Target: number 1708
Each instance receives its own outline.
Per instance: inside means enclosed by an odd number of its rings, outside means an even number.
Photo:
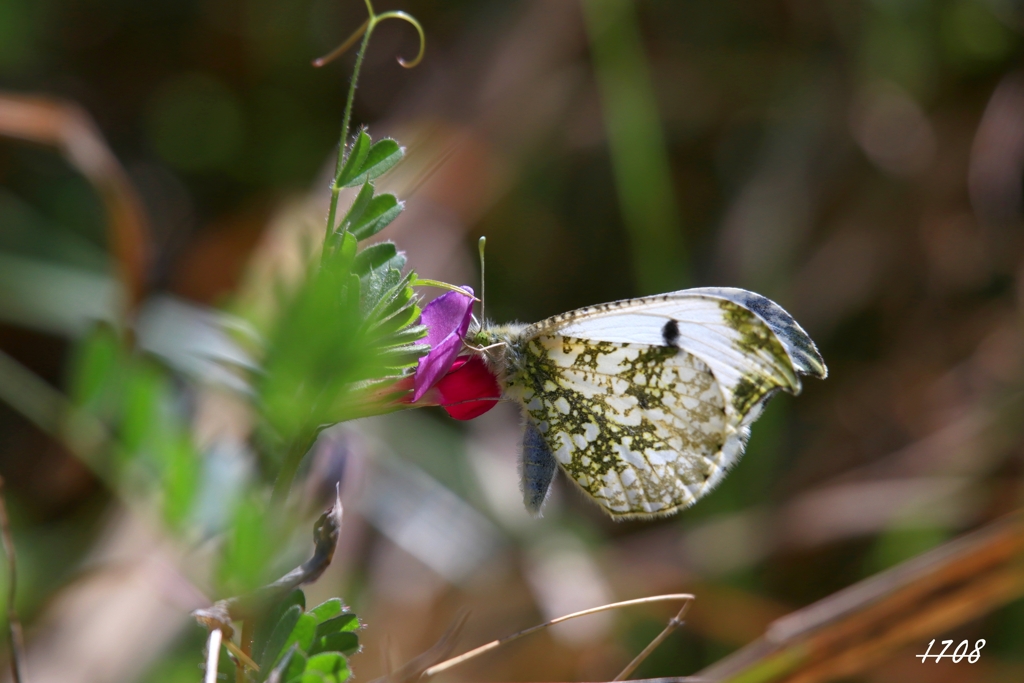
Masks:
[[[973,664],[980,660],[981,653],[980,652],[987,642],[983,638],[976,641],[974,649],[970,651],[970,644],[968,640],[963,640],[956,647],[952,653],[947,654],[947,651],[954,642],[953,640],[945,640],[941,641],[943,647],[940,653],[935,654],[931,654],[932,648],[936,641],[932,639],[925,654],[916,656],[921,659],[923,663],[927,662],[928,658],[933,658],[937,664],[944,657],[949,658],[955,663],[960,663],[965,657],[968,662]]]

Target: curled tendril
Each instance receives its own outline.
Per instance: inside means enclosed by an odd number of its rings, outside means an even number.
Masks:
[[[397,58],[398,63],[405,68],[413,68],[421,62],[424,56],[425,50],[425,33],[420,23],[412,16],[402,11],[392,11],[377,15],[372,22],[375,24],[386,19],[400,19],[405,21],[412,25],[418,33],[419,37],[419,50],[415,58],[408,62],[401,57]]]
[[[372,18],[369,18],[354,32],[338,47],[327,54],[312,61],[312,65],[318,68],[326,65],[338,58],[354,45],[364,34],[371,25]]]
[[[372,7],[368,1],[367,6],[371,13],[370,17],[338,47],[329,53],[312,61],[314,67],[322,67],[338,58],[353,46],[367,31],[372,32],[376,25],[380,22],[387,19],[400,19],[409,23],[417,30],[419,37],[419,51],[413,60],[407,61],[401,57],[397,58],[398,63],[405,68],[412,68],[416,66],[422,61],[425,51],[425,33],[420,23],[412,16],[402,11],[392,11],[376,15],[372,13]]]

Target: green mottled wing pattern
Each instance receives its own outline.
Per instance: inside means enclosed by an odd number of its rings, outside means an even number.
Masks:
[[[665,515],[692,504],[722,476],[730,460],[742,447],[747,430],[728,419],[722,391],[707,365],[694,356],[676,348],[589,341],[565,337],[541,336],[526,342],[520,394],[529,415],[547,443],[558,465],[573,481],[615,517]]]

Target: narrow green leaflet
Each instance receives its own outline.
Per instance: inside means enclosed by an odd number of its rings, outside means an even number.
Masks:
[[[365,129],[361,129],[353,143],[348,156],[336,183],[339,188],[359,184],[354,179],[363,172],[364,166],[371,149],[371,139]]]
[[[397,164],[404,156],[405,150],[395,140],[386,138],[373,144],[359,169],[352,178],[341,183],[342,186],[354,186],[380,176]]]
[[[285,612],[294,606],[298,606],[301,611],[305,609],[305,596],[303,591],[296,589],[291,592],[270,611],[258,620],[253,635],[252,656],[258,663],[263,655],[268,639]]]
[[[397,270],[401,270],[405,262],[404,254],[399,254],[394,243],[387,241],[368,246],[358,253],[353,266],[353,272],[361,276],[366,276],[372,271],[387,266]]]
[[[344,611],[344,606],[342,602],[339,598],[332,598],[309,610],[309,614],[315,616],[319,624],[336,617]]]
[[[347,656],[357,653],[360,648],[358,635],[352,632],[345,631],[343,632],[331,633],[316,639],[313,644],[309,652],[310,656],[325,652],[340,652]]]
[[[315,638],[317,627],[317,622],[316,617],[310,614],[301,614],[292,630],[285,642],[282,649],[286,650],[293,646],[297,646],[299,650],[306,652],[310,650],[313,644]]]
[[[285,644],[289,639],[295,627],[303,614],[300,605],[293,605],[288,608],[277,622],[258,661],[260,668],[261,680],[266,680]]]
[[[322,622],[318,625],[315,636],[320,637],[328,634],[345,631],[351,632],[360,629],[360,624],[357,615],[349,612],[345,612]]]
[[[276,676],[276,680],[281,681],[287,681],[300,677],[306,668],[308,659],[306,654],[300,650],[298,644],[292,644],[275,666],[268,679]]]
[[[351,231],[353,223],[360,220],[366,211],[374,197],[374,186],[372,182],[366,182],[362,186],[342,220],[340,232]]]
[[[359,215],[351,218],[348,228],[357,239],[361,241],[378,233],[397,218],[404,209],[404,204],[391,194],[383,194],[374,196]]]

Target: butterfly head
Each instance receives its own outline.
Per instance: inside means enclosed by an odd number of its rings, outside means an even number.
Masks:
[[[492,372],[504,383],[508,376],[517,373],[521,366],[524,337],[523,332],[528,326],[521,324],[513,324],[494,326],[486,323],[472,325],[465,338],[466,347],[483,358]]]

